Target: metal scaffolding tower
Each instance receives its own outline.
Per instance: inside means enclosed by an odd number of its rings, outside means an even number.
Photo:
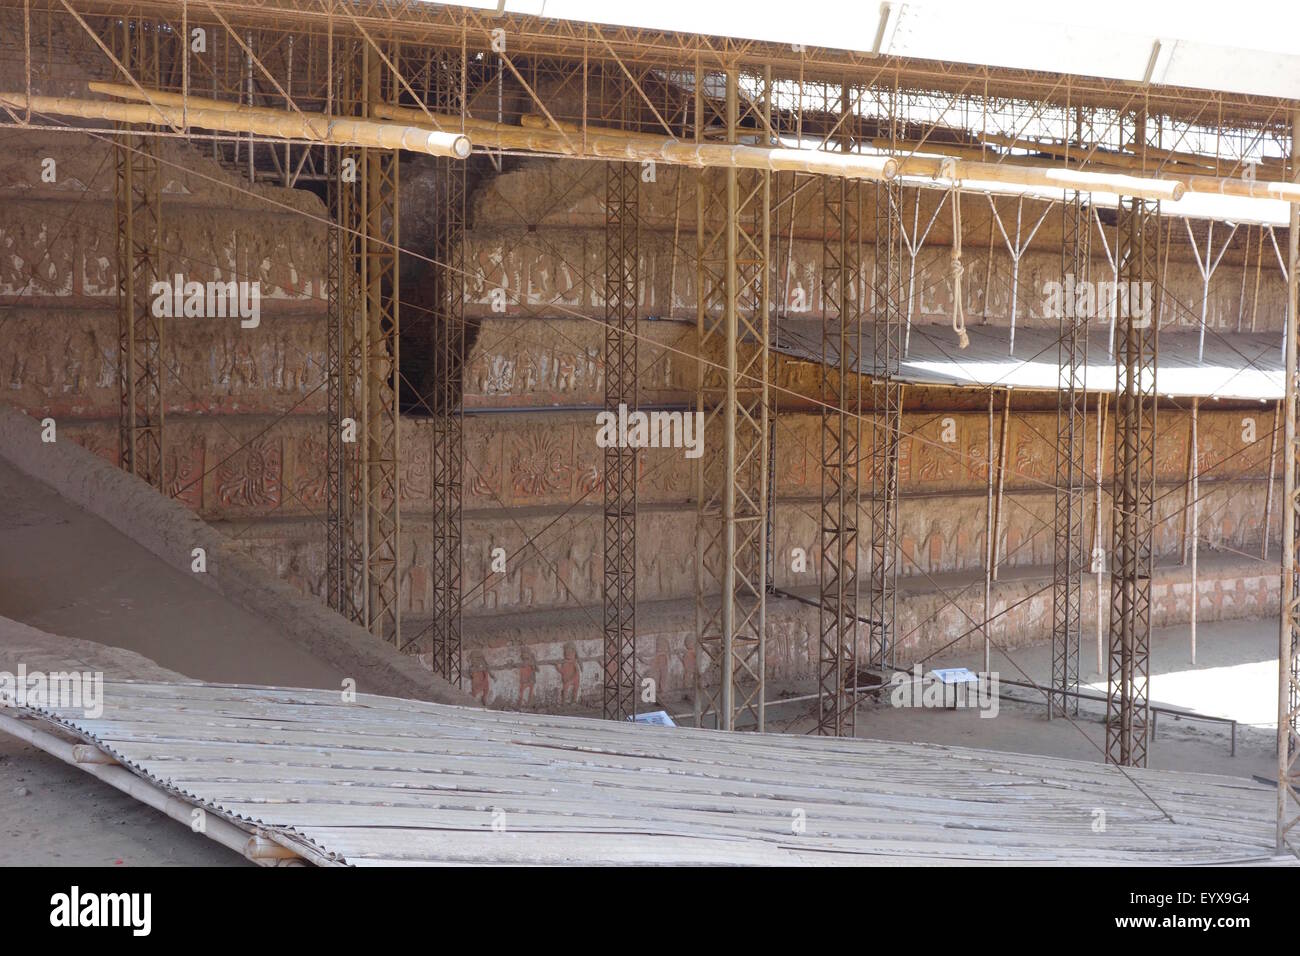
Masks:
[[[1278,779],[1276,846],[1279,853],[1289,849],[1300,853],[1300,566],[1297,562],[1300,555],[1300,443],[1297,436],[1297,403],[1300,399],[1297,388],[1297,351],[1300,338],[1300,205],[1293,203],[1290,207],[1286,336],[1284,494],[1286,506],[1283,510],[1281,622],[1279,641],[1279,686],[1277,739]],[[1292,113],[1291,170],[1294,179],[1300,182],[1300,163],[1296,143],[1300,136],[1300,111]]]
[[[1145,766],[1147,762],[1149,719],[1148,682],[1154,515],[1154,468],[1157,415],[1156,394],[1157,319],[1153,309],[1143,309],[1132,293],[1127,307],[1116,317],[1116,431],[1113,488],[1113,527],[1110,626],[1108,645],[1108,680],[1106,761],[1122,765]],[[1158,202],[1122,196],[1119,207],[1117,251],[1121,288],[1141,290],[1158,287],[1160,215]],[[1145,142],[1140,119],[1138,142]]]
[[[733,730],[743,717],[764,729],[768,418],[769,414],[769,262],[771,203],[771,172],[743,172],[735,168],[702,172],[697,181],[697,242],[699,365],[697,407],[705,415],[704,449],[697,475],[697,660],[695,714],[697,721],[711,711],[719,728]],[[704,75],[697,65],[695,109],[697,139],[736,143],[742,123],[737,68],[726,69],[724,106],[720,114],[711,98],[704,97]],[[762,81],[762,89],[747,96],[743,123],[754,130],[770,130],[770,81]]]
[[[141,134],[133,127],[119,125],[114,142],[115,163],[116,261],[118,318],[119,456],[121,467],[164,492],[164,424],[165,412],[163,362],[164,320],[152,310],[153,283],[163,279],[161,255],[161,174],[158,156],[159,138]],[[128,17],[116,23],[111,35],[119,62],[142,82],[156,88],[159,74],[160,30]]]
[[[328,321],[326,359],[327,412],[326,473],[327,574],[326,595],[330,606],[348,619],[364,626],[364,570],[362,488],[364,358],[363,354],[365,299],[362,293],[364,217],[364,156],[360,149],[341,147],[327,150],[327,201],[332,220],[327,233],[327,286]],[[362,54],[356,42],[344,41],[331,47],[331,92],[339,115],[355,115],[362,110]]]
[[[1048,698],[1048,716],[1078,713],[1082,578],[1085,566],[1083,531],[1084,515],[1086,424],[1086,396],[1084,374],[1087,358],[1087,317],[1076,308],[1075,290],[1090,280],[1091,210],[1087,195],[1076,191],[1063,197],[1061,255],[1062,299],[1059,318],[1054,573],[1053,589],[1052,690]]]
[[[333,220],[327,231],[327,285],[328,321],[326,359],[327,410],[326,471],[327,576],[326,593],[329,606],[353,621],[361,622],[360,577],[363,563],[359,546],[357,496],[359,485],[359,406],[361,375],[358,282],[356,271],[358,234],[361,224],[359,187],[354,174],[361,162],[358,150],[331,149],[327,199]]]
[[[363,495],[365,518],[363,533],[364,569],[364,624],[372,633],[401,647],[399,589],[400,532],[399,345],[399,154],[390,150],[362,150],[363,184],[362,294],[364,298],[363,364],[365,384],[362,397],[364,442]],[[375,50],[364,48],[364,100],[368,109],[396,99],[397,87]]]
[[[604,449],[604,548],[603,596],[604,618],[604,685],[603,712],[606,719],[625,720],[636,714],[636,585],[637,449],[616,441]],[[618,418],[636,409],[638,402],[636,329],[638,281],[638,188],[640,168],[634,163],[610,162],[605,165],[605,409]]]
[[[873,321],[872,445],[871,548],[870,609],[871,635],[868,665],[884,672],[895,665],[895,624],[898,551],[899,462],[902,426],[903,385],[898,379],[903,344],[905,304],[901,210],[901,184],[894,180],[875,185],[875,226],[872,317]]]
[[[862,183],[826,177],[822,179],[823,201],[822,289],[824,308],[822,327],[821,489],[821,556],[819,570],[818,734],[834,736],[854,736],[857,680],[856,651],[859,588],[858,565],[860,501],[858,476],[864,394],[859,368],[862,332],[861,274],[862,260]],[[841,90],[841,110],[850,112],[848,85]],[[846,131],[840,146],[847,152],[851,144]]]
[[[436,294],[432,458],[432,566],[433,620],[431,626],[431,662],[433,670],[457,687],[461,684],[463,662],[461,624],[463,576],[462,528],[462,495],[464,460],[463,396],[466,336],[464,305],[466,285],[464,248],[467,194],[465,162],[437,158],[434,165],[445,195],[438,211],[434,249]],[[432,107],[445,114],[458,116],[464,108],[465,59],[462,53],[441,55],[436,65]]]

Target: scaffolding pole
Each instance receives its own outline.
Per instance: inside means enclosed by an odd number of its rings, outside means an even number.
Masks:
[[[434,384],[432,434],[432,582],[431,665],[434,672],[459,687],[462,679],[463,503],[464,438],[463,399],[466,335],[464,308],[466,286],[464,250],[467,204],[466,163],[448,158],[435,159],[436,180],[444,188],[435,223]],[[433,90],[436,106],[451,114],[463,112],[466,62],[462,51],[437,54]]]
[[[1150,309],[1135,308],[1132,295],[1128,308],[1121,310],[1116,327],[1115,458],[1113,481],[1113,528],[1106,737],[1106,762],[1127,766],[1146,766],[1149,738],[1149,651],[1154,518],[1154,468],[1157,415],[1156,394],[1157,320]],[[1159,202],[1124,196],[1119,205],[1117,255],[1121,281],[1129,290],[1158,287],[1160,216]],[[1144,118],[1138,117],[1138,142],[1145,142]]]
[[[863,399],[860,373],[862,314],[860,298],[862,196],[859,182],[826,177],[822,179],[823,205],[822,292],[823,296],[820,520],[818,693],[820,703],[816,733],[831,736],[854,736],[857,675],[856,662],[856,635],[858,620],[858,559],[860,502],[858,473]],[[848,85],[841,87],[841,114],[850,114]],[[852,143],[846,132],[841,139],[840,147],[847,152]]]
[[[331,150],[327,198],[332,217],[327,233],[327,289],[328,319],[326,360],[327,412],[326,428],[327,598],[330,607],[351,620],[360,622],[360,590],[361,557],[357,544],[357,496],[359,485],[359,393],[361,370],[358,288],[355,269],[357,233],[361,225],[357,182],[346,180],[344,170],[358,169],[359,151],[339,148]]]
[[[617,440],[604,448],[604,717],[611,720],[627,720],[636,714],[636,583],[637,449]],[[606,199],[605,208],[605,409],[618,418],[635,410],[638,403],[637,331],[639,186],[640,167],[632,163],[609,162],[605,170]]]
[[[765,725],[765,627],[769,386],[769,255],[771,207],[771,172],[729,169],[702,172],[697,181],[697,241],[699,365],[697,407],[705,416],[704,451],[697,472],[697,659],[695,713],[698,722],[706,711],[714,711],[718,728],[731,730],[745,719],[761,732]],[[697,63],[695,110],[697,138],[723,131],[727,142],[736,143],[741,123],[737,68],[727,68],[722,116],[703,94],[703,71]],[[771,87],[747,96],[745,120],[766,129]]]
[[[328,151],[327,201],[332,220],[327,232],[327,293],[328,319],[326,361],[327,410],[327,476],[326,513],[327,535],[327,599],[330,606],[348,619],[364,626],[362,525],[365,519],[361,507],[363,437],[362,392],[364,370],[362,349],[366,298],[361,294],[363,270],[364,197],[362,189],[363,153],[356,147],[335,147]],[[340,114],[349,115],[361,107],[360,53],[354,43],[341,42],[330,52],[334,72],[331,96]]]
[[[1053,589],[1052,692],[1048,697],[1048,715],[1078,713],[1079,664],[1081,636],[1082,575],[1085,567],[1084,534],[1084,452],[1086,445],[1086,394],[1084,376],[1087,358],[1087,316],[1078,314],[1074,290],[1089,281],[1091,210],[1085,193],[1067,193],[1062,204],[1062,302],[1059,317],[1054,572]]]
[[[399,167],[397,154],[390,150],[364,149],[363,294],[365,298],[363,415],[364,423],[364,622],[373,635],[401,646],[399,572],[400,549],[399,396]],[[380,58],[368,47],[363,51],[366,111],[396,94],[396,87],[386,75]]]
[[[121,467],[165,493],[163,341],[165,321],[152,310],[153,283],[163,279],[161,255],[161,170],[158,154],[160,139],[119,126],[114,142],[115,180],[117,307],[118,311],[119,459]],[[159,29],[129,18],[116,23],[111,37],[120,62],[143,82],[158,86],[160,44]]]
[[[902,428],[903,384],[898,380],[904,335],[904,288],[900,185],[893,181],[875,186],[875,239],[873,307],[872,460],[870,619],[872,629],[868,664],[884,673],[896,665],[895,629],[898,552],[899,466]]]
[[[1286,323],[1285,427],[1282,551],[1282,578],[1277,742],[1278,774],[1276,847],[1279,853],[1289,849],[1300,853],[1300,568],[1297,564],[1300,508],[1300,445],[1297,440],[1297,339],[1300,334],[1300,291],[1300,205],[1293,203],[1290,209],[1288,289]],[[1300,181],[1296,142],[1300,135],[1300,110],[1291,116],[1293,177]]]

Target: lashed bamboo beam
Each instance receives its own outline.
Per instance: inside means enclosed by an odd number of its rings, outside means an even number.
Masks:
[[[1152,160],[1167,164],[1173,163],[1200,167],[1213,170],[1229,164],[1234,168],[1243,169],[1248,165],[1245,159],[1234,159],[1224,156],[1218,157],[1200,153],[1145,147],[1143,151],[1149,164]],[[1256,176],[1276,177],[1284,174],[1284,164],[1275,160],[1261,160],[1255,167]],[[1129,142],[1122,147],[1125,152],[1133,155],[1134,159],[1140,162],[1137,144]]]
[[[1266,179],[1279,173],[1277,164],[1262,163],[1255,167],[1255,179],[1213,175],[1214,157],[1165,150],[1150,152],[1148,159],[1166,157],[1161,173],[1163,181],[1180,181],[1189,193],[1225,195],[1244,198],[1266,198],[1292,202],[1300,201],[1300,188],[1292,183]],[[1054,156],[1062,160],[1077,159],[1089,154],[1091,148],[1084,144],[1020,139],[1015,137],[989,133],[980,135],[988,144],[1006,148],[1022,148]],[[1143,168],[1143,158],[1127,154],[1100,152],[1092,155],[1088,162],[1088,170],[1105,171],[1110,166],[1138,170]],[[959,147],[931,143],[924,147],[924,151],[974,159],[978,151],[970,147]],[[1044,161],[1030,157],[1016,157],[1015,164],[1018,168],[1044,167]],[[876,140],[872,145],[888,147],[888,142]],[[899,149],[911,148],[905,143],[899,142]],[[1171,198],[1166,195],[1145,198]],[[999,166],[1008,165],[1005,159]]]
[[[331,123],[408,130],[426,136],[430,118],[448,130],[465,129],[465,134],[441,132],[438,136],[471,136],[475,144],[488,148],[631,161],[651,161],[695,167],[731,167],[815,173],[856,179],[885,180],[902,175],[1125,195],[1154,200],[1176,201],[1191,193],[1300,202],[1300,184],[1192,174],[1177,170],[1175,175],[1160,178],[1088,169],[1054,167],[1031,161],[984,162],[959,156],[905,157],[836,153],[818,150],[693,142],[644,133],[561,122],[558,129],[542,116],[523,116],[520,127],[467,117],[428,113],[419,109],[382,104],[375,107],[375,117],[408,124],[397,128],[370,120],[335,119],[321,114],[305,114],[305,119],[277,110],[152,90],[148,96],[161,106],[190,105],[192,125],[205,125],[193,119],[192,110],[221,110],[280,122],[285,119],[315,126]],[[141,92],[123,84],[91,82],[90,90],[132,100],[143,99]],[[935,152],[946,152],[948,148],[936,144]]]
[[[990,162],[977,159],[978,149],[936,144],[898,143],[900,149],[921,148],[943,156],[935,157],[900,157],[901,175],[943,176],[945,163],[957,179],[1108,193],[1175,202],[1187,193],[1224,195],[1245,198],[1264,198],[1300,203],[1300,186],[1291,183],[1196,174],[1183,166],[1170,169],[1165,177],[1141,176],[1103,169],[1111,160],[1122,165],[1136,164],[1135,158],[1110,154],[1092,164],[1100,169],[1063,168],[1040,159],[1028,158]],[[625,136],[633,140],[663,141],[653,134],[629,133],[589,127],[588,134]],[[984,138],[1000,145],[1016,145],[1041,149],[1044,145],[990,135]],[[502,125],[487,121],[468,119],[465,127],[490,132]],[[529,129],[538,129],[545,120],[534,116],[523,116],[520,121]],[[381,107],[381,113],[396,119],[402,108]],[[578,124],[562,123],[567,132],[582,132]],[[888,141],[872,140],[872,147],[888,149]],[[409,110],[406,115],[413,120],[419,118],[419,111]],[[458,124],[460,118],[446,117],[447,123]],[[1073,147],[1073,155],[1080,155],[1081,147]],[[476,132],[476,142],[483,136]],[[503,127],[513,131],[520,127]]]
[[[1190,192],[1201,194],[1216,194],[1236,197],[1273,199],[1295,203],[1300,202],[1300,184],[1276,181],[1250,180],[1239,178],[1204,176],[1187,176],[1183,178]]]
[[[778,172],[793,171],[866,180],[888,180],[897,175],[898,161],[888,156],[848,154],[801,149],[687,141],[591,126],[584,133],[579,125],[563,124],[561,129],[509,125],[465,118],[463,127],[472,134],[476,145],[494,149],[535,151],[549,154],[642,162],[648,161],[699,168],[745,168]],[[383,105],[376,108],[376,115],[393,120],[428,122],[421,110]],[[460,127],[462,118],[433,114],[437,122]]]
[[[1150,161],[1134,155],[1117,153],[1112,150],[1074,141],[1028,139],[993,133],[980,133],[978,138],[991,145],[1006,149],[1023,149],[1068,161],[1086,160],[1089,168],[1105,169],[1109,167],[1127,170],[1145,170],[1152,173],[1156,172]],[[1158,171],[1169,176],[1182,173],[1201,174],[1211,174],[1214,168],[1212,160],[1204,163],[1176,161],[1171,160],[1161,165]],[[1027,156],[1016,156],[1016,162],[1022,163],[1034,158]],[[942,151],[950,152],[945,146]]]
[[[411,151],[430,155],[462,159],[471,153],[471,143],[466,135],[375,121],[335,117],[312,113],[300,114],[223,103],[219,109],[191,97],[183,108],[181,95],[150,92],[154,104],[87,100],[69,97],[29,96],[21,92],[0,92],[0,105],[13,110],[25,110],[28,106],[37,113],[132,124],[198,128],[349,146]],[[130,89],[132,99],[140,95]]]
[[[908,157],[900,160],[901,174],[941,178],[965,182],[987,182],[1062,190],[1106,193],[1155,200],[1178,201],[1186,192],[1185,183],[1175,179],[1157,179],[1110,172],[1099,172],[1061,167],[1056,168],[1020,165],[1005,161],[998,163],[978,162],[949,158]]]
[[[564,130],[538,128],[540,119],[525,117],[521,127],[468,118],[463,121],[479,146],[618,159],[662,159],[687,165],[745,165],[755,168],[793,170],[844,176],[858,164],[884,158],[872,155],[836,153],[805,149],[770,149],[759,147],[681,142],[640,133],[564,124]],[[897,174],[1049,188],[1111,193],[1160,200],[1181,199],[1187,187],[1178,180],[1137,177],[1124,174],[1017,164],[979,162],[949,157],[911,157],[897,158]],[[405,107],[379,106],[375,113],[386,118],[413,122],[428,121],[420,111]],[[462,118],[434,115],[438,122],[458,127]],[[860,176],[854,178],[893,178],[889,176]]]

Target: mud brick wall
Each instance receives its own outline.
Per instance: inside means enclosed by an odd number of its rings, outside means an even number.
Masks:
[[[467,269],[476,276],[467,290],[469,314],[492,316],[492,290],[505,289],[508,315],[603,316],[603,171],[598,164],[534,159],[483,184],[475,203],[474,228],[466,249]],[[1043,202],[1027,200],[1020,211],[1014,198],[969,195],[963,201],[964,306],[969,324],[1010,325],[1013,283],[1016,289],[1016,326],[1055,329],[1059,320],[1047,312],[1046,283],[1060,281],[1061,215],[1059,205],[1048,212]],[[696,172],[659,166],[654,181],[640,187],[640,315],[695,321],[697,296],[695,266]],[[1282,330],[1286,283],[1273,258],[1265,256],[1256,306],[1255,282],[1258,230],[1252,233],[1244,299],[1242,283],[1246,230],[1240,228],[1211,281],[1206,313],[1206,328],[1220,332],[1251,331]],[[794,318],[816,318],[822,314],[822,196],[817,182],[801,182],[792,217],[784,215],[772,243],[780,258],[773,284],[776,311]],[[914,272],[908,262],[914,324],[950,323],[954,303],[950,279],[951,213],[945,204],[918,249]],[[1203,284],[1182,220],[1167,219],[1164,294],[1159,302],[1162,327],[1199,328]],[[1102,214],[1106,242],[1094,231],[1090,272],[1095,281],[1111,281],[1115,230],[1111,211]],[[939,190],[922,190],[918,214],[916,192],[907,190],[904,226],[910,236],[923,233],[943,195]],[[1018,213],[1024,242],[1043,216],[1013,281],[1013,261],[991,211],[994,206],[1013,245]],[[862,277],[869,280],[873,266],[872,222],[865,223]],[[1229,231],[1215,230],[1216,256]],[[866,208],[871,208],[870,186],[864,186]],[[1204,246],[1204,227],[1198,227],[1197,242]]]
[[[196,279],[256,279],[264,292],[261,326],[244,330],[232,319],[176,319],[167,325],[167,489],[214,522],[225,523],[275,570],[318,594],[324,577],[324,391],[323,208],[310,193],[247,185],[191,147],[168,141],[163,216],[167,269]],[[595,444],[594,408],[603,396],[602,327],[588,318],[549,310],[533,316],[485,314],[466,372],[466,402],[471,412],[466,424],[466,567],[471,613],[599,604],[601,456]],[[67,424],[65,433],[111,460],[116,458],[116,335],[111,167],[104,144],[86,136],[6,132],[5,220],[0,225],[0,297],[7,317],[0,358],[11,401],[33,414],[54,416]],[[939,574],[979,568],[984,556],[987,422],[984,413],[937,409],[905,414],[901,465],[903,574]],[[1261,537],[1271,409],[1216,411],[1208,402],[1199,427],[1203,534],[1222,547],[1244,549]],[[689,597],[695,578],[682,542],[693,541],[693,464],[678,450],[648,450],[641,463],[641,593],[647,601]],[[1008,566],[1045,564],[1051,552],[1054,413],[1012,411],[1001,548]],[[815,416],[788,411],[777,432],[777,553],[803,548],[816,569],[819,435]],[[419,531],[430,515],[430,432],[416,420],[403,422],[404,603],[416,616],[429,604],[429,541]],[[645,320],[641,359],[644,403],[685,403],[694,387],[693,329],[685,322]],[[1177,548],[1189,422],[1185,411],[1161,410],[1159,551],[1165,555]],[[571,230],[581,227],[582,243],[598,247],[591,195],[576,199],[569,193],[565,224],[546,240],[573,252]],[[533,260],[515,281],[543,300],[564,297],[555,285],[566,273]],[[474,243],[493,233],[491,192],[476,207]],[[524,554],[504,576],[487,573],[493,547]],[[556,164],[540,164],[501,177],[506,181],[546,183]],[[813,582],[815,570],[798,576],[781,560],[776,583],[787,588]],[[40,182],[40,158],[58,157],[59,182]],[[522,246],[506,242],[496,255],[524,256]],[[1245,418],[1255,419],[1255,442],[1243,442]],[[542,530],[541,557],[523,545]],[[1110,448],[1103,455],[1103,486],[1109,487]],[[946,417],[955,425],[955,442],[943,441]],[[1234,478],[1231,494],[1216,482]]]

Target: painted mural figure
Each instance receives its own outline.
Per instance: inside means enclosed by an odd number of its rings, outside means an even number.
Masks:
[[[561,677],[561,703],[576,703],[580,687],[581,669],[575,642],[565,642],[562,662],[556,665]]]

